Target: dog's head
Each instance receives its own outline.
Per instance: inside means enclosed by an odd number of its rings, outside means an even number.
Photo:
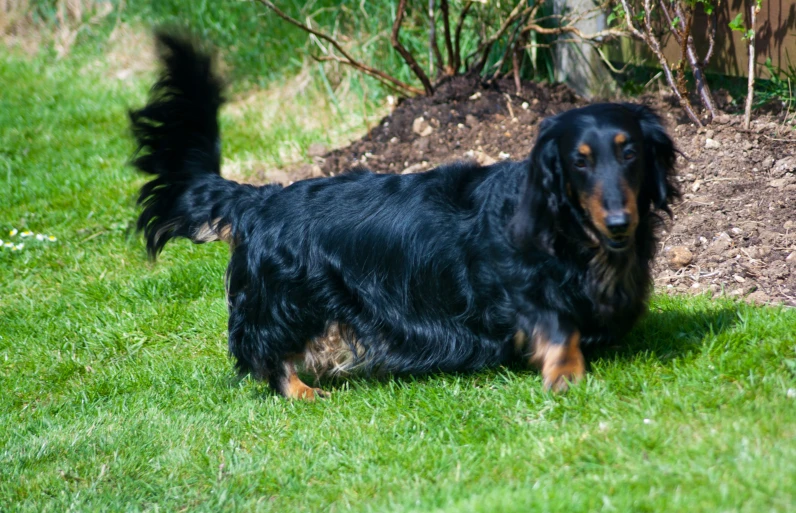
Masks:
[[[587,234],[609,252],[621,252],[631,247],[639,222],[655,208],[670,213],[669,205],[679,194],[673,180],[675,157],[675,149],[658,116],[648,107],[631,104],[596,104],[565,112],[542,122],[537,140],[531,154],[529,174],[520,204],[511,224],[512,237],[520,247],[534,246],[552,253],[557,233],[567,230],[560,225],[563,209],[571,209]]]

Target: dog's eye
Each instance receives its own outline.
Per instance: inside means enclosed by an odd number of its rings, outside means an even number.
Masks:
[[[585,169],[587,166],[587,161],[583,158],[577,158],[574,162],[574,166],[579,169]]]
[[[636,152],[633,150],[628,148],[624,150],[623,155],[623,157],[627,162],[636,158]]]

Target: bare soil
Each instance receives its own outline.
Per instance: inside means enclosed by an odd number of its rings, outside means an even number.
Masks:
[[[769,114],[756,118],[750,130],[743,130],[741,116],[722,113],[707,129],[697,129],[668,98],[650,95],[636,100],[654,107],[662,115],[683,156],[678,158],[678,175],[684,198],[674,208],[674,218],[664,233],[655,266],[655,287],[660,292],[726,295],[760,303],[777,303],[796,307],[796,126],[787,113]],[[523,85],[523,92],[517,96],[512,83],[504,82],[485,89],[478,81],[460,76],[440,86],[435,96],[404,100],[361,140],[327,153],[323,147],[309,148],[316,164],[300,166],[289,173],[291,179],[337,174],[356,166],[365,166],[379,173],[403,173],[423,171],[453,160],[473,159],[486,164],[502,159],[523,159],[530,153],[540,119],[586,103],[564,86]]]

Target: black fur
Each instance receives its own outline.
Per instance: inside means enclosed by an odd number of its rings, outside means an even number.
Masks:
[[[331,325],[341,326],[348,341],[363,350],[358,359],[367,370],[407,373],[470,370],[505,363],[517,356],[513,337],[518,331],[531,334],[542,330],[552,343],[563,343],[573,330],[579,330],[585,343],[624,336],[644,310],[651,283],[650,267],[656,246],[657,211],[665,211],[678,193],[673,183],[674,147],[656,115],[647,107],[625,104],[599,104],[571,111],[545,121],[529,159],[484,167],[470,163],[449,164],[419,175],[377,175],[362,169],[336,177],[305,180],[286,187],[242,185],[221,179],[217,111],[222,102],[220,82],[211,72],[210,59],[183,39],[159,33],[158,39],[165,70],[146,107],[131,113],[133,132],[143,153],[134,161],[137,168],[156,177],[143,187],[139,201],[143,209],[137,225],[145,232],[148,250],[154,257],[173,236],[205,241],[195,235],[205,226],[218,233],[234,247],[228,269],[229,348],[240,370],[268,380],[279,391],[285,361],[303,353],[309,341],[323,336]],[[609,182],[618,176],[637,189],[638,223],[628,249],[617,252],[606,246],[577,196],[599,181],[606,199]],[[619,128],[631,138],[636,157],[582,176],[567,162],[573,146],[583,134],[592,134],[594,151]]]

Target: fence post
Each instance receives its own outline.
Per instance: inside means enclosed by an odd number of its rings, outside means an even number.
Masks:
[[[596,50],[590,45],[586,43],[559,43],[555,48],[555,77],[557,81],[565,83],[569,86],[578,94],[588,99],[612,96],[616,89],[615,81]],[[585,12],[594,8],[594,0],[553,0],[555,14],[575,14]],[[589,18],[578,21],[574,26],[585,33],[593,33],[606,28],[606,13],[599,13]],[[563,34],[559,39],[573,39],[569,34]]]

